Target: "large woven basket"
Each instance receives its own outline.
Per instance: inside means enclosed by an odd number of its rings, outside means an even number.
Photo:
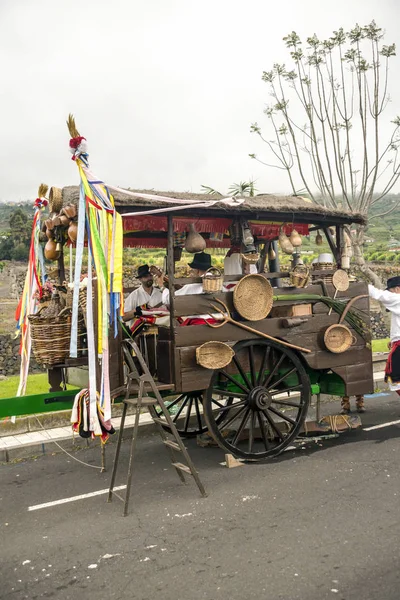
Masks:
[[[246,320],[255,321],[261,320],[267,317],[271,310],[273,303],[273,290],[271,285],[267,279],[261,275],[257,274],[251,274],[242,278],[235,287],[233,293],[233,300],[235,308],[240,315]]]
[[[217,267],[212,267],[208,269],[203,277],[203,291],[206,293],[214,293],[222,290],[223,284],[223,277],[221,272]]]
[[[196,349],[196,360],[198,364],[207,369],[221,369],[228,365],[231,361],[235,353],[230,346],[222,342],[215,341],[211,341],[205,343]]]
[[[49,212],[52,213],[59,213],[62,208],[63,204],[62,199],[62,190],[59,188],[55,187],[51,187],[49,195]]]
[[[353,334],[347,326],[340,324],[334,324],[327,328],[324,334],[324,342],[326,347],[330,352],[335,353],[342,353],[346,351],[353,345],[358,341]]]
[[[58,316],[49,317],[41,316],[40,311],[37,314],[28,316],[29,319],[33,353],[37,362],[47,367],[64,362],[69,355],[71,330],[71,310],[65,307]]]

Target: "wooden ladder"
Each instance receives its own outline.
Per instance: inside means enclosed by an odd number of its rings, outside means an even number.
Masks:
[[[111,502],[114,495],[124,503],[123,515],[127,517],[131,488],[134,457],[139,430],[139,422],[142,407],[146,407],[156,425],[161,438],[170,455],[172,465],[175,469],[181,481],[186,484],[185,474],[193,476],[200,492],[203,497],[208,496],[187,450],[165,405],[160,393],[166,386],[155,382],[137,345],[133,340],[124,340],[124,343],[131,347],[140,365],[141,375],[136,368],[129,373],[126,390],[126,396],[123,401],[123,409],[112,474],[107,502]],[[129,463],[126,484],[125,499],[114,491],[114,487],[117,473],[126,415],[128,406],[135,406],[135,418],[130,448]],[[156,406],[160,408],[165,418],[161,419],[157,413]],[[167,437],[166,428],[173,438]],[[156,397],[149,397],[146,393],[151,393]],[[180,458],[176,454],[180,452]]]

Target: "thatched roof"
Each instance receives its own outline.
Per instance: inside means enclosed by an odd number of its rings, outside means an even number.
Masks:
[[[288,221],[305,222],[324,225],[339,223],[365,223],[366,219],[362,214],[326,208],[300,197],[288,196],[280,196],[269,194],[261,194],[254,197],[246,197],[243,203],[234,207],[229,207],[219,202],[211,207],[205,208],[191,209],[189,214],[198,213],[204,215],[210,212],[216,216],[227,216],[226,213],[233,214],[251,215],[253,219],[267,219]],[[171,204],[161,200],[152,200],[139,198],[135,199],[121,192],[113,192],[115,203],[121,213],[153,208],[171,207]],[[134,192],[187,200],[194,203],[201,201],[220,200],[220,196],[208,194],[203,194],[168,192],[163,192],[151,190],[129,190],[130,194]],[[64,205],[71,202],[77,203],[79,196],[79,188],[75,186],[63,187],[62,193]],[[179,214],[185,214],[181,210]]]

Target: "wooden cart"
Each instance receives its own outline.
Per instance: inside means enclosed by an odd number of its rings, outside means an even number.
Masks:
[[[312,395],[329,394],[340,396],[371,393],[373,389],[372,354],[368,342],[355,333],[354,343],[347,351],[335,354],[327,350],[324,343],[324,331],[331,325],[338,323],[338,315],[320,302],[312,303],[312,314],[304,315],[292,328],[290,318],[300,306],[310,303],[296,299],[301,293],[321,295],[321,283],[311,282],[306,289],[284,286],[290,273],[280,271],[278,258],[267,260],[269,247],[277,248],[276,242],[281,224],[288,224],[306,233],[318,230],[324,232],[335,262],[334,269],[341,267],[341,249],[345,226],[364,222],[361,215],[325,209],[300,198],[265,195],[246,198],[243,203],[228,208],[219,202],[207,207],[196,207],[190,210],[171,210],[171,204],[160,200],[134,199],[121,193],[115,193],[115,201],[119,213],[131,213],[155,209],[162,211],[153,215],[124,217],[124,246],[165,248],[170,292],[170,326],[158,328],[156,351],[157,370],[153,377],[162,385],[164,398],[181,436],[195,436],[208,431],[224,450],[238,457],[254,460],[274,456],[286,448],[298,434],[305,420]],[[229,230],[234,222],[246,223],[252,232],[261,255],[258,265],[259,273],[282,293],[292,296],[292,300],[276,302],[270,315],[261,321],[241,322],[256,330],[284,341],[311,349],[310,353],[302,353],[261,337],[229,323],[215,330],[206,325],[181,326],[180,321],[185,317],[210,313],[210,302],[213,297],[222,301],[233,312],[233,292],[229,291],[215,294],[175,295],[175,286],[201,282],[201,279],[174,279],[174,233],[184,231],[191,222],[206,240],[208,248],[230,246]],[[196,362],[196,348],[210,340],[225,342],[232,347],[234,354],[231,364],[221,369],[206,369]],[[127,343],[114,338],[112,363],[110,369],[114,398],[123,391],[122,362],[129,371],[135,364]],[[366,284],[353,282],[347,291],[337,294],[339,299],[348,299],[368,293]],[[336,293],[331,281],[333,270],[313,270],[313,280],[323,278],[329,295]],[[191,200],[195,203],[219,199],[212,196],[168,193],[164,195]],[[78,202],[78,187],[63,188],[63,203]],[[369,302],[365,297],[357,306],[365,311],[367,325],[369,320]],[[239,281],[243,275],[225,276],[225,281]],[[59,371],[52,369],[52,377],[57,379]]]

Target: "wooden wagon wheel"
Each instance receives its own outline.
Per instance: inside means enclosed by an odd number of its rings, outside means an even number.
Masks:
[[[171,415],[173,421],[180,435],[189,438],[194,437],[207,431],[207,427],[204,417],[203,401],[204,391],[193,391],[184,393],[174,397],[169,402],[168,397],[164,397],[164,401]],[[213,398],[211,410],[213,413],[215,421],[218,423],[225,417],[221,410],[225,405],[219,398]],[[155,407],[159,418],[163,417],[162,412]]]
[[[234,346],[235,354],[229,367],[214,371],[204,403],[205,417],[210,433],[221,448],[237,457],[253,460],[276,456],[286,448],[296,437],[306,417],[311,394],[309,377],[301,361],[295,352],[273,341],[254,339],[240,342]],[[224,405],[219,414],[224,417],[216,421],[212,408],[215,398]],[[290,397],[286,392],[297,392],[296,396]]]

